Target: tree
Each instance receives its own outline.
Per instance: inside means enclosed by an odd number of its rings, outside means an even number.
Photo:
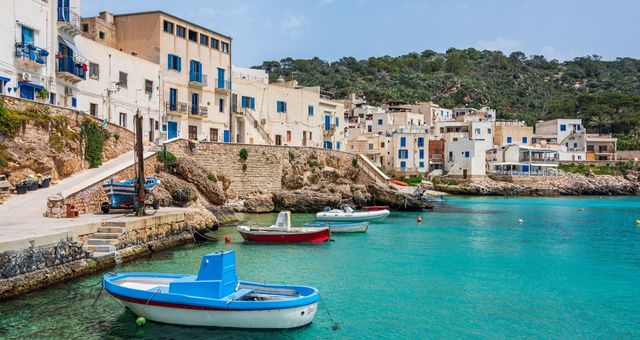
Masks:
[[[607,116],[603,114],[602,114],[591,117],[588,123],[590,127],[597,127],[599,132],[599,135],[602,135],[605,128],[608,128],[611,124],[611,119]]]

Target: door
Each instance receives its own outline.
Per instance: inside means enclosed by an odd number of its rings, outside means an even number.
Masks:
[[[198,139],[198,135],[197,126],[189,125],[188,130],[189,139],[192,140],[196,140]]]
[[[169,111],[176,111],[177,109],[177,89],[171,88],[170,87],[169,96]]]
[[[222,89],[225,88],[225,70],[221,68],[218,68],[217,71],[218,72],[217,87],[218,88]]]
[[[196,93],[192,93],[192,108],[191,113],[197,115],[199,112],[199,95]]]
[[[463,171],[463,178],[466,179],[467,179],[468,175],[468,171],[469,170],[465,169]]]
[[[177,122],[168,122],[168,139],[172,139],[177,138],[177,132],[178,130],[177,126]]]
[[[33,29],[32,29],[22,26],[21,32],[22,38],[22,47],[28,46],[29,45],[34,45],[34,33]]]
[[[331,119],[330,115],[325,115],[324,118],[324,130],[330,130],[331,126]]]
[[[306,146],[307,144],[307,131],[303,131],[303,135],[302,146]]]
[[[60,21],[64,21],[69,22],[70,20],[69,16],[70,12],[70,8],[69,4],[70,0],[58,0],[58,20]]]
[[[280,135],[275,135],[275,145],[282,145],[282,136]]]
[[[530,169],[529,165],[522,165],[522,169],[523,173],[529,173]]]
[[[154,142],[154,120],[153,118],[149,118],[149,142]]]
[[[230,141],[230,131],[228,130],[224,130],[223,135],[223,140],[225,143],[229,143]]]
[[[35,98],[35,91],[33,87],[28,85],[20,85],[20,98],[32,100],[36,99]]]

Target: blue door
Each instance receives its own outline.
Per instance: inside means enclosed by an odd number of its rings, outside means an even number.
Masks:
[[[36,99],[35,98],[35,92],[34,87],[31,86],[27,84],[23,84],[25,85],[20,85],[20,98],[32,100]]]
[[[192,108],[191,113],[197,115],[199,112],[199,97],[197,93],[192,93]]]
[[[178,138],[177,137],[177,122],[168,122],[168,139]]]
[[[70,3],[69,5],[70,0],[58,0],[58,21],[63,21],[70,22]]]
[[[324,149],[328,149],[331,150],[332,148],[332,142],[330,141],[324,141],[324,146],[323,144]]]
[[[331,128],[331,119],[330,115],[325,115],[324,120],[324,130],[330,130]]]
[[[170,88],[169,95],[169,110],[172,111],[176,111],[177,109],[177,90],[172,88]]]
[[[217,88],[223,89],[224,87],[225,89],[225,70],[221,68],[219,68],[217,69],[218,75]]]
[[[522,165],[522,171],[526,173],[528,173],[530,168],[529,165]]]
[[[230,131],[228,130],[224,130],[223,133],[223,139],[224,143],[229,143],[230,141]]]

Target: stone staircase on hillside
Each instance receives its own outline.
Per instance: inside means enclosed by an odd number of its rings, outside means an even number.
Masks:
[[[91,235],[91,237],[84,246],[84,249],[92,253],[92,257],[101,259],[106,258],[115,257],[118,245],[120,244],[120,240],[126,229],[126,222],[102,222],[101,226],[97,228],[97,233]]]

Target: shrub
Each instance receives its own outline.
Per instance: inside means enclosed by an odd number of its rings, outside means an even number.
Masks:
[[[242,170],[245,171],[247,170],[247,164],[243,164],[242,166]]]
[[[357,157],[354,157],[352,160],[352,165],[354,168],[358,166],[358,162]]]
[[[423,180],[423,177],[420,175],[416,176],[412,176],[406,181],[407,183],[408,184],[412,186],[416,186],[421,184]]]
[[[309,167],[314,168],[319,167],[319,163],[315,160],[309,160],[307,163]]]
[[[295,157],[294,153],[290,150],[288,152],[289,161],[293,161],[295,158]]]
[[[168,166],[172,166],[176,163],[177,157],[170,152],[166,150],[164,150],[159,152],[156,156],[158,161],[165,163]]]
[[[208,173],[207,176],[208,180],[213,182],[217,182],[217,178],[215,174],[211,173]]]
[[[86,119],[81,125],[81,135],[85,142],[85,158],[89,163],[90,168],[96,168],[102,164],[102,156],[104,143],[109,137],[108,131],[103,128],[95,121],[91,119]]]
[[[246,161],[248,158],[249,153],[247,149],[243,148],[242,148],[239,153],[239,157],[243,160]]]
[[[113,137],[116,143],[118,142],[120,138],[120,134],[118,132],[114,132]]]

